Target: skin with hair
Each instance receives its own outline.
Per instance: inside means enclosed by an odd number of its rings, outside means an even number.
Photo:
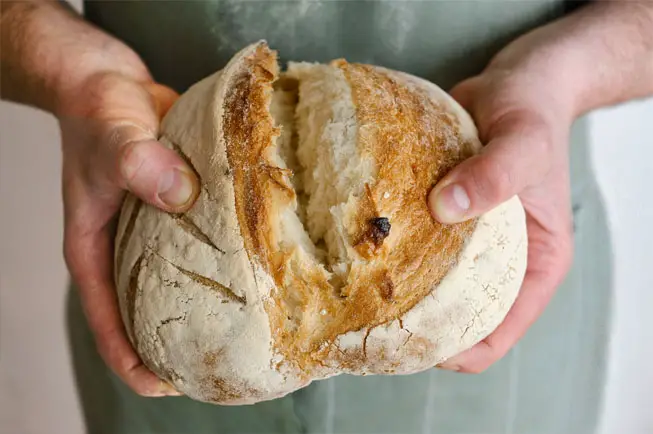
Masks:
[[[499,53],[481,74],[455,86],[451,94],[472,114],[485,146],[483,152],[452,170],[431,192],[429,199],[434,218],[448,224],[478,216],[517,193],[527,212],[529,243],[528,269],[518,300],[502,324],[483,342],[446,362],[442,367],[463,372],[481,372],[502,357],[523,335],[542,312],[569,268],[573,249],[568,158],[568,132],[575,118],[591,110],[653,94],[653,3],[603,0],[582,8],[564,18],[522,36]],[[138,394],[152,396],[176,394],[141,363],[126,337],[115,298],[113,282],[113,224],[126,190],[159,209],[174,212],[186,211],[198,195],[198,179],[179,156],[156,141],[160,119],[177,97],[174,91],[155,82],[137,54],[121,42],[89,24],[56,1],[45,0],[2,1],[1,23],[2,98],[36,107],[53,114],[59,120],[62,136],[65,223],[64,248],[66,261],[79,292],[100,353],[110,368]]]

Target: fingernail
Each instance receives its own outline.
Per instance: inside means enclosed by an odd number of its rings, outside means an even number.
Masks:
[[[446,363],[448,362],[444,362],[435,366],[437,367],[435,368],[446,370],[458,372],[462,369],[461,368],[460,366],[456,364]]]
[[[164,173],[159,179],[158,188],[158,197],[167,205],[173,207],[179,207],[184,205],[190,200],[193,193],[193,183],[189,174],[186,172],[177,168],[173,168]]]
[[[466,213],[470,207],[470,200],[468,195],[463,187],[457,184],[451,184],[442,189],[436,196],[430,198],[431,208],[438,219],[443,223],[455,223],[464,220]]]
[[[182,396],[183,394],[175,389],[173,386],[166,382],[162,382],[161,385],[160,389],[160,393],[164,396]]]

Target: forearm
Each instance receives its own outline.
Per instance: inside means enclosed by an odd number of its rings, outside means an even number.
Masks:
[[[516,41],[495,59],[494,64],[509,69],[517,62],[532,73],[548,77],[554,92],[567,94],[571,112],[576,115],[601,107],[653,95],[653,2],[622,1],[598,1],[560,20],[536,30]],[[513,60],[522,57],[519,61]]]
[[[106,72],[114,72],[127,75],[139,80],[149,79],[149,73],[139,58],[129,47],[86,22],[80,17],[54,0],[1,1],[0,29],[1,35],[1,78],[0,95],[5,99],[33,106],[55,113],[66,95],[82,90],[85,82],[94,76]]]

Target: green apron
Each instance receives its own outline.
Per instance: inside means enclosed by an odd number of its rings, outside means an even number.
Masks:
[[[340,377],[316,383],[285,398],[246,407],[221,407],[180,398],[147,399],[135,395],[108,371],[97,354],[74,290],[70,294],[68,306],[69,333],[81,401],[89,434],[247,434],[251,433],[400,434],[593,434],[596,428],[602,397],[610,299],[610,249],[602,204],[590,171],[584,120],[578,121],[572,132],[571,157],[576,246],[573,268],[542,317],[507,356],[481,375],[466,375],[436,370],[402,377]],[[539,0],[523,1],[291,1],[88,1],[85,7],[87,18],[132,46],[141,55],[158,80],[182,92],[193,83],[222,67],[237,50],[258,39],[266,39],[285,59],[324,61],[340,57],[402,70],[424,77],[446,88],[480,71],[497,51],[516,36],[564,14],[564,2]]]

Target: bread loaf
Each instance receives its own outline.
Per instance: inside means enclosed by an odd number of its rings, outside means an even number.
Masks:
[[[525,272],[527,243],[524,210],[516,197],[477,219],[456,225],[441,225],[430,216],[427,205],[427,192],[452,168],[481,149],[475,126],[467,113],[438,86],[405,73],[338,60],[328,64],[290,63],[287,71],[280,73],[275,53],[262,41],[240,51],[224,69],[202,80],[182,95],[163,120],[160,141],[180,153],[201,179],[201,194],[190,211],[176,215],[165,213],[128,195],[122,208],[116,241],[115,276],[121,311],[129,338],[147,367],[192,399],[227,405],[249,404],[282,396],[318,380],[340,374],[408,374],[426,370],[479,342],[498,326],[515,300]]]

